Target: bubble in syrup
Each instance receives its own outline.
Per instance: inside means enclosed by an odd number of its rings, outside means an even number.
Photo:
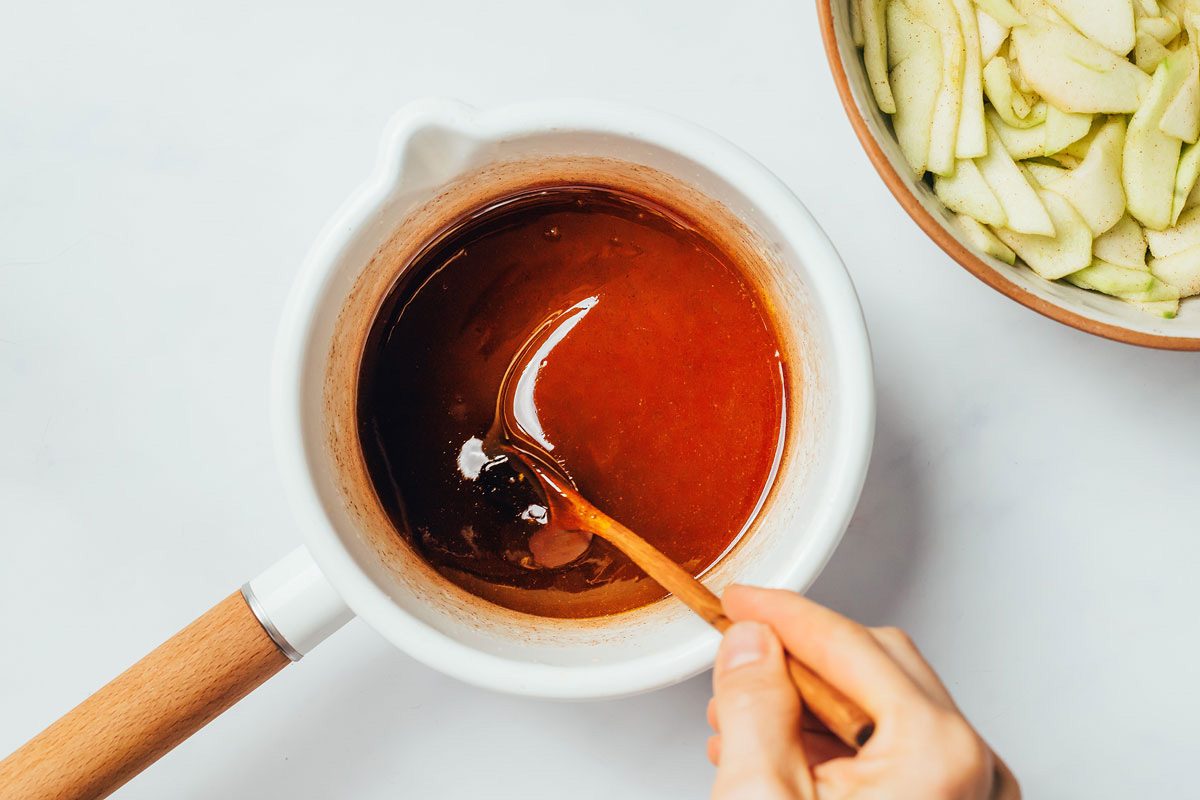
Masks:
[[[543,237],[545,240],[553,242],[558,241],[562,238],[561,232],[557,226],[553,226],[543,231]]]

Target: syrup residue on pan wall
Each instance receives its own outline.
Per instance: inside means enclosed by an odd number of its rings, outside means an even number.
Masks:
[[[751,524],[770,488],[782,454],[788,399],[778,335],[758,291],[730,257],[670,212],[644,199],[596,186],[542,188],[504,199],[454,225],[420,253],[384,302],[365,346],[358,396],[359,433],[371,480],[395,526],[434,569],[473,594],[518,611],[556,617],[590,617],[636,608],[662,597],[662,591],[613,548],[597,539],[579,561],[559,570],[542,570],[530,558],[527,541],[540,524],[535,493],[499,504],[461,470],[462,444],[488,431],[505,368],[530,333],[553,316],[576,308],[574,322],[546,353],[523,395],[522,426],[544,445],[590,500],[698,575],[718,561]]]

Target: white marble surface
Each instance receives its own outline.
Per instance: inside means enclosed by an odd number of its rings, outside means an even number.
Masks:
[[[11,749],[294,544],[267,437],[267,380],[274,328],[296,266],[322,222],[368,170],[384,120],[409,98],[440,93],[483,105],[562,94],[630,101],[675,112],[724,133],[776,170],[814,211],[844,255],[862,296],[875,348],[880,408],[877,449],[859,513],[814,596],[871,623],[896,623],[910,629],[983,732],[1011,762],[1032,798],[1176,797],[1194,790],[1200,547],[1194,507],[1200,463],[1200,356],[1144,351],[1092,338],[1036,316],[989,290],[937,251],[893,203],[853,139],[827,75],[811,2],[533,2],[158,3],[124,2],[26,3],[11,7],[0,32],[0,749]],[[359,797],[692,798],[704,796],[713,774],[704,760],[706,677],[639,699],[599,704],[533,702],[477,691],[421,667],[355,622],[299,665],[289,669],[124,789],[121,798]]]

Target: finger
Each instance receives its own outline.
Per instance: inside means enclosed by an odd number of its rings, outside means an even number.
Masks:
[[[715,767],[719,767],[721,744],[721,739],[720,735],[715,735],[708,738],[706,751],[707,757],[710,763]]]
[[[714,694],[717,714],[721,725],[721,745],[718,784],[732,787],[743,783],[757,784],[764,779],[790,783],[795,779],[796,764],[804,764],[800,730],[801,705],[795,689],[787,673],[781,644],[766,625],[751,622],[736,624],[727,630],[718,653],[714,674]]]
[[[727,615],[735,621],[756,620],[770,625],[791,653],[850,697],[878,722],[907,705],[927,702],[924,693],[863,626],[793,592],[734,585],[726,591],[722,600]]]
[[[1015,776],[1003,761],[993,753],[992,756],[994,764],[994,782],[989,800],[1021,800],[1021,791]]]
[[[719,718],[717,712],[716,698],[714,697],[708,701],[706,712],[706,718],[709,725],[716,733],[720,734],[720,729]]]
[[[903,630],[893,627],[867,629],[885,651],[889,654],[913,681],[919,686],[934,700],[945,707],[957,711],[957,707],[948,691],[936,673],[924,658],[917,647]]]
[[[806,731],[803,737],[805,752],[810,765],[814,768],[820,765],[837,758],[849,758],[855,756],[855,751],[843,743],[836,737],[828,733],[811,733]]]

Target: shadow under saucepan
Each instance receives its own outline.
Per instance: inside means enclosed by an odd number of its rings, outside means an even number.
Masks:
[[[911,578],[923,553],[924,499],[923,473],[916,461],[918,449],[912,435],[903,425],[901,411],[881,389],[877,417],[876,440],[862,496],[847,532],[825,569],[807,593],[810,598],[867,625],[886,625],[894,622],[894,611],[911,587]]]
[[[170,770],[151,769],[124,789],[129,800],[167,796],[193,800],[216,797],[373,798],[536,798],[569,795],[575,800],[608,800],[612,797],[681,799],[707,796],[713,772],[704,755],[708,731],[705,715],[710,686],[708,673],[663,691],[617,701],[576,703],[526,699],[479,689],[435,672],[403,655],[361,623],[353,623],[338,638],[277,678],[212,725],[222,733],[185,744],[164,759],[195,759],[206,767],[187,769],[187,774],[205,776],[185,787],[170,784]],[[301,688],[280,686],[276,697],[270,697],[275,682],[300,681]]]

